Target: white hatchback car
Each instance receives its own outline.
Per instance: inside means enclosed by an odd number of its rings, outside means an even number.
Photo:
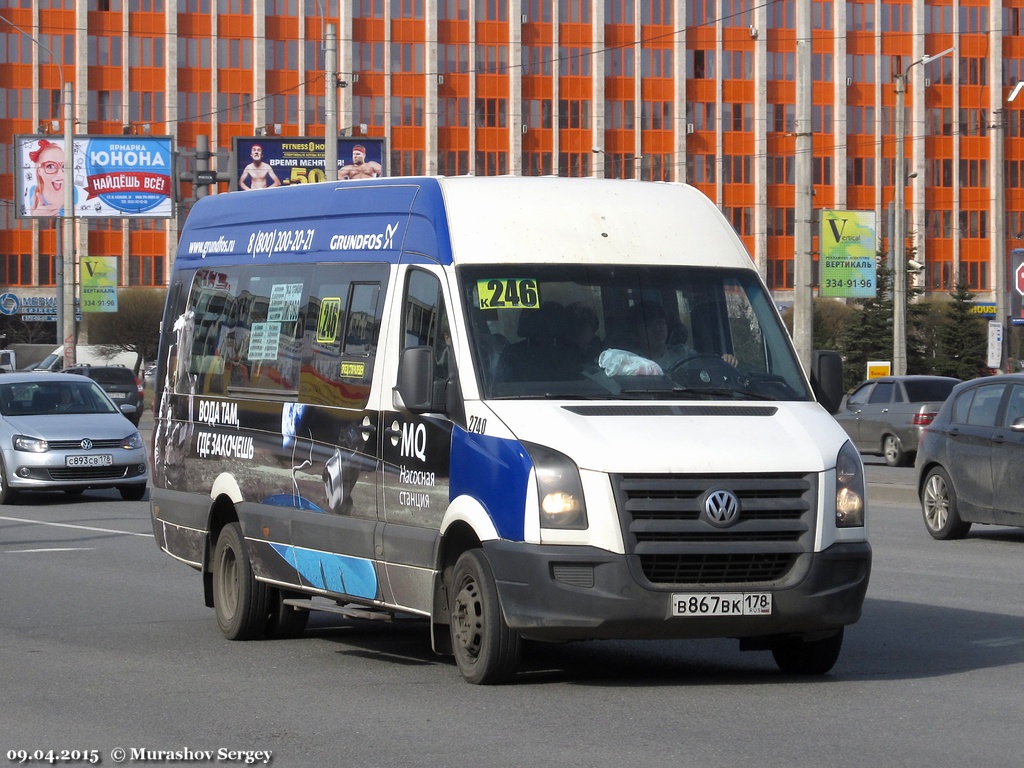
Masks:
[[[148,478],[147,452],[141,436],[128,417],[134,415],[135,407],[128,405],[116,406],[98,384],[85,377],[71,374],[26,372],[0,375],[0,504],[14,503],[21,492],[36,490],[62,490],[72,495],[88,489],[117,488],[124,500],[141,500],[145,495]]]

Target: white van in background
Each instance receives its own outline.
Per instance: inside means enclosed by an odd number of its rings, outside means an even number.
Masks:
[[[76,345],[75,350],[76,365],[120,365],[134,369],[137,357],[135,353],[128,352],[116,353],[109,357],[101,353],[102,347],[95,345]],[[64,367],[64,344],[56,348],[44,358],[33,366],[29,366],[28,370],[61,371]]]
[[[767,289],[729,223],[700,191],[682,184],[543,177],[405,177],[306,185],[204,197],[193,207],[181,234],[165,311],[156,380],[152,512],[156,542],[166,553],[201,572],[205,598],[226,638],[239,640],[299,634],[311,609],[358,617],[422,616],[438,653],[453,654],[466,681],[493,684],[515,676],[523,640],[558,642],[606,638],[738,638],[742,650],[768,650],[784,672],[823,675],[838,660],[845,626],[859,619],[871,566],[862,458],[832,416],[842,397],[841,364],[834,353],[817,353],[808,381]]]

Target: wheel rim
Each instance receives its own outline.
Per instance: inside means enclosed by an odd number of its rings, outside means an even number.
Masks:
[[[451,619],[455,641],[466,657],[475,660],[479,655],[483,639],[483,607],[479,587],[475,580],[467,579],[463,583],[455,598]]]
[[[218,592],[223,615],[229,619],[234,616],[237,609],[238,599],[238,565],[232,549],[226,547],[222,554],[219,570],[220,576]]]
[[[945,482],[939,475],[933,475],[928,478],[925,488],[924,503],[924,514],[927,525],[934,531],[942,530],[945,526],[949,516],[949,497]]]
[[[896,461],[899,451],[896,440],[893,436],[887,436],[885,440],[884,453],[886,458],[890,463]]]

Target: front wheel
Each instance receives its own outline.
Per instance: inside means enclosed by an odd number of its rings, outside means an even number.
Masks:
[[[18,492],[9,485],[6,472],[6,467],[2,458],[0,458],[0,505],[13,504],[17,501]]]
[[[788,674],[803,675],[822,675],[828,673],[836,662],[840,653],[845,631],[841,628],[834,634],[825,638],[814,640],[807,640],[798,636],[790,636],[778,639],[772,645],[772,656],[781,671]]]
[[[118,486],[118,490],[123,500],[128,501],[139,501],[144,498],[146,491],[146,484],[133,484],[129,485]]]
[[[213,587],[214,607],[219,628],[226,638],[233,640],[251,640],[262,636],[267,626],[269,611],[269,599],[267,586],[255,579],[245,546],[240,525],[235,522],[225,526],[218,537],[213,557]]]
[[[957,507],[957,496],[948,474],[940,467],[934,467],[928,472],[921,491],[921,500],[924,523],[930,535],[937,540],[948,540],[964,538],[971,527],[971,522],[965,522],[960,518]]]
[[[494,579],[487,561],[481,550],[473,549],[462,554],[455,565],[450,590],[450,626],[452,645],[458,668],[466,681],[475,684],[490,684],[506,682],[515,676],[518,667],[521,644],[519,634],[509,628],[503,616]]]

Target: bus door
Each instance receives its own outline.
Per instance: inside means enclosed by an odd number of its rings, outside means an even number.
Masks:
[[[382,388],[383,438],[382,453],[383,555],[394,604],[422,610],[430,610],[432,575],[438,531],[449,502],[450,455],[452,424],[443,413],[414,414],[394,409],[391,399],[393,382]],[[402,295],[399,347],[428,346],[433,349],[435,391],[443,391],[449,376],[455,374],[449,320],[438,276],[424,269],[412,267],[406,271]]]

